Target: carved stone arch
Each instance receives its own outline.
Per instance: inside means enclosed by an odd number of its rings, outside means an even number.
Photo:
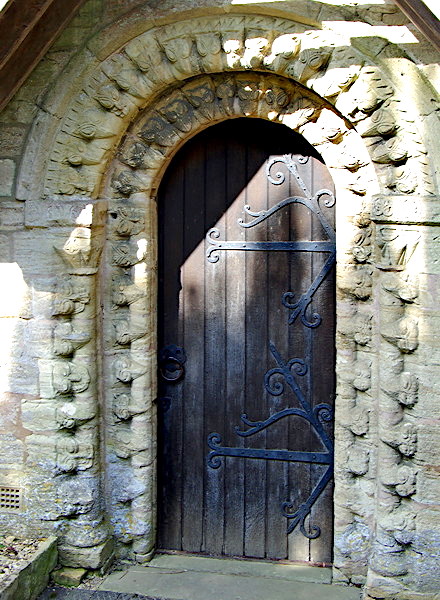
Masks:
[[[91,501],[79,507],[54,508],[54,519],[65,519],[65,533],[60,545],[62,561],[92,568],[103,565],[110,551],[108,540],[114,532],[120,555],[148,560],[155,541],[155,312],[156,218],[154,194],[162,173],[174,153],[189,137],[218,120],[246,116],[281,122],[304,135],[321,153],[336,182],[338,203],[338,334],[338,396],[336,422],[336,463],[335,566],[343,581],[355,576],[365,582],[374,527],[378,530],[372,571],[398,578],[408,540],[399,534],[400,521],[412,519],[410,499],[415,489],[415,473],[410,464],[415,436],[402,426],[400,433],[388,420],[390,401],[402,412],[416,403],[418,382],[404,358],[418,347],[418,330],[410,309],[418,291],[406,268],[419,239],[411,225],[416,222],[417,198],[439,193],[416,122],[421,108],[391,78],[384,62],[376,62],[352,47],[348,38],[271,16],[230,14],[193,19],[154,27],[102,61],[82,81],[81,89],[62,112],[56,132],[47,127],[45,147],[49,147],[43,201],[31,192],[26,206],[28,226],[40,226],[44,220],[43,207],[49,207],[46,223],[74,227],[67,243],[54,243],[69,275],[54,295],[53,320],[63,325],[55,328],[53,357],[41,364],[42,395],[49,399],[67,398],[69,411],[58,410],[59,438],[54,455],[57,472],[70,475],[59,486],[61,499],[66,485]],[[99,486],[98,379],[105,397],[104,415],[107,495]],[[384,305],[382,324],[372,320],[372,292],[374,284]],[[388,353],[380,362],[388,381],[381,384],[371,375],[378,372],[380,356],[372,351],[372,339]],[[100,287],[104,313],[101,338],[97,344],[96,291]],[[103,353],[101,377],[96,376],[97,350]],[[376,487],[389,504],[371,502]],[[33,177],[22,170],[22,188]],[[92,499],[108,497],[106,509]],[[396,567],[390,559],[390,546],[395,548]],[[384,468],[377,483],[377,464]],[[71,407],[79,405],[73,418]]]
[[[287,77],[314,91],[337,108],[363,135],[379,174],[383,192],[406,193],[434,193],[434,187],[421,138],[415,125],[419,109],[415,102],[408,102],[404,89],[397,89],[392,82],[384,64],[376,63],[351,46],[349,39],[330,31],[315,30],[289,20],[260,15],[229,15],[203,17],[156,27],[130,41],[119,51],[102,61],[82,83],[82,90],[70,102],[51,146],[53,150],[48,160],[45,195],[98,195],[102,176],[108,162],[130,122],[135,119],[138,111],[158,98],[170,87],[200,74],[240,71],[262,71]]]
[[[259,118],[283,124],[300,133],[319,151],[331,171],[339,189],[349,191],[360,197],[379,189],[369,155],[361,138],[351,124],[329,103],[314,93],[287,78],[259,72],[234,72],[199,76],[186,81],[146,107],[139,118],[128,129],[126,138],[119,148],[115,159],[109,169],[103,184],[104,197],[130,198],[133,193],[141,192],[155,194],[162,173],[177,150],[193,136],[205,128],[226,119],[242,117]]]
[[[361,319],[369,319],[368,302],[372,289],[370,200],[372,194],[379,191],[374,168],[361,137],[349,122],[326,100],[289,78],[262,72],[240,71],[195,76],[184,80],[150,103],[130,126],[108,170],[101,192],[108,202],[108,243],[104,249],[103,266],[106,284],[112,282],[112,294],[104,293],[104,314],[112,316],[104,322],[104,368],[106,381],[110,382],[105,391],[108,411],[112,416],[106,435],[112,469],[130,472],[130,476],[147,490],[148,502],[141,496],[128,503],[115,502],[108,510],[117,531],[122,517],[126,523],[123,535],[117,534],[118,541],[148,550],[139,554],[138,559],[146,558],[154,544],[154,516],[152,512],[154,489],[154,469],[146,470],[140,455],[145,452],[152,467],[154,458],[144,442],[152,438],[151,427],[155,417],[156,377],[155,353],[156,301],[156,191],[162,175],[174,154],[190,138],[211,125],[227,119],[243,117],[264,119],[283,124],[300,133],[320,152],[335,181],[338,201],[337,221],[344,233],[338,240],[338,279],[340,305],[346,304]],[[371,364],[358,358],[354,351],[350,365],[358,371],[358,389],[348,383],[353,400],[369,390]],[[346,445],[344,425],[336,423],[336,441]],[[347,467],[341,460],[340,468],[347,474]],[[140,535],[137,531],[141,523],[145,524]],[[151,531],[149,538],[142,532]],[[343,344],[346,338],[339,333]]]

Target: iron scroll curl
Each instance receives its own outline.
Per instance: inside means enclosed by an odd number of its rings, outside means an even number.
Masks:
[[[288,323],[292,325],[299,316],[304,326],[314,329],[321,324],[322,319],[319,313],[315,312],[308,316],[309,308],[316,292],[333,268],[336,261],[336,236],[333,228],[326,218],[321,207],[321,203],[327,208],[334,207],[336,200],[332,190],[323,188],[312,194],[299,174],[295,161],[291,155],[285,155],[270,158],[266,166],[266,174],[269,182],[278,186],[286,180],[286,174],[278,170],[273,177],[270,169],[277,163],[283,163],[295,179],[305,196],[296,195],[285,198],[267,210],[253,211],[249,204],[244,205],[244,213],[253,218],[247,222],[242,218],[238,218],[238,224],[246,230],[254,227],[265,221],[279,211],[291,205],[300,204],[304,206],[317,217],[323,229],[327,236],[327,240],[307,241],[253,241],[241,240],[233,241],[221,239],[221,231],[215,227],[208,231],[206,237],[207,244],[206,255],[208,261],[212,263],[218,262],[221,252],[234,250],[249,251],[284,251],[328,253],[328,256],[318,274],[307,290],[298,297],[296,292],[290,291],[285,292],[282,298],[282,303],[289,311]],[[299,162],[303,163],[307,162],[308,157],[300,157]]]

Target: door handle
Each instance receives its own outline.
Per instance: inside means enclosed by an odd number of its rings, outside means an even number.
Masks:
[[[177,346],[173,344],[165,347],[160,351],[158,359],[160,376],[167,382],[178,382],[183,378],[185,371],[184,363],[186,362],[186,354],[183,348]]]

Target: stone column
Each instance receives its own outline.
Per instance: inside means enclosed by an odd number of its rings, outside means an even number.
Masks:
[[[107,375],[105,402],[105,422],[108,513],[113,523],[120,556],[135,558],[139,563],[151,559],[155,541],[156,479],[156,408],[155,404],[156,382],[156,210],[155,201],[140,193],[135,193],[128,199],[117,198],[111,201],[108,216],[107,268],[101,280],[104,311],[111,318],[106,318],[103,332],[105,371]]]
[[[437,314],[429,288],[438,280],[438,273],[429,248],[435,238],[434,225],[438,224],[438,215],[432,210],[439,198],[418,198],[414,196],[379,196],[374,203],[373,216],[376,223],[376,285],[380,314],[380,361],[378,405],[379,422],[378,437],[378,475],[376,485],[376,521],[366,589],[367,597],[376,598],[381,597],[412,598],[410,590],[417,589],[417,597],[429,599],[435,586],[435,561],[432,550],[440,538],[431,527],[425,528],[425,512],[433,503],[427,488],[419,489],[420,480],[427,481],[426,474],[438,464],[438,458],[432,454],[428,465],[426,451],[420,453],[420,440],[426,448],[437,443],[434,429],[425,432],[425,421],[435,422],[434,409],[426,392],[435,382],[433,361],[435,362],[434,340]],[[431,227],[422,227],[422,221],[427,221]]]
[[[56,289],[52,304],[52,340],[47,340],[46,358],[39,360],[41,404],[28,413],[29,423],[33,421],[31,412],[42,415],[42,407],[47,412],[44,430],[32,436],[31,444],[36,470],[44,464],[46,471],[46,489],[51,489],[42,508],[43,520],[54,522],[56,532],[59,536],[59,552],[61,564],[96,569],[104,566],[111,555],[112,546],[103,508],[103,502],[99,420],[100,364],[100,351],[96,325],[99,312],[97,298],[97,275],[102,247],[102,203],[82,199],[75,201],[41,201],[38,215],[33,214],[34,224],[45,218],[51,221],[51,208],[59,206],[58,224],[45,234],[64,267],[56,272]]]

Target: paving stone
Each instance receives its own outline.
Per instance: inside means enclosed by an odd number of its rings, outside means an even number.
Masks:
[[[205,600],[212,597],[218,600],[230,600],[238,597],[244,600],[306,600],[360,600],[360,590],[354,587],[329,585],[329,583],[316,583],[316,570],[309,566],[310,576],[301,573],[302,580],[295,578],[296,569],[291,564],[279,565],[278,569],[269,564],[262,574],[258,572],[258,567],[266,565],[260,562],[244,561],[237,568],[237,561],[225,559],[218,560],[214,559],[194,557],[166,556],[153,559],[149,566],[134,566],[122,571],[115,571],[105,578],[100,585],[100,590],[117,591],[123,594],[129,591],[139,594],[142,599],[142,592],[147,591],[153,595],[154,600]],[[129,596],[123,600],[133,599]],[[223,567],[219,568],[220,561]]]
[[[108,592],[105,592],[97,591],[92,595],[91,600],[123,600],[121,599],[127,600],[131,600],[135,597],[131,594],[123,594],[112,592],[111,594],[113,595],[108,595]]]

